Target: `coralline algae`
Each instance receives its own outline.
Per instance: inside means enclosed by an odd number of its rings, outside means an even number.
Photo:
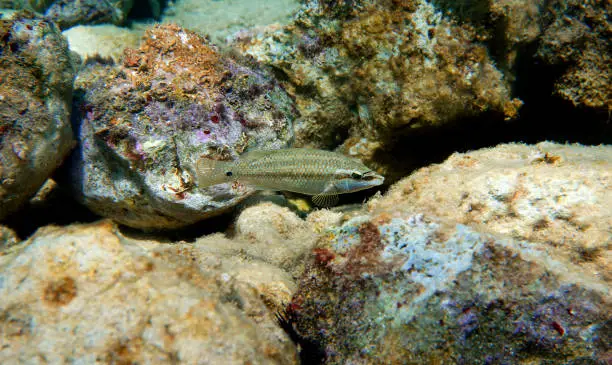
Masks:
[[[246,192],[224,185],[199,189],[194,183],[194,162],[203,155],[219,159],[231,159],[250,148],[275,149],[287,146],[293,135],[292,127],[296,114],[292,101],[282,88],[264,73],[224,57],[201,36],[173,25],[155,27],[148,31],[141,48],[126,50],[122,65],[88,64],[75,80],[78,97],[75,110],[79,134],[80,147],[73,159],[71,168],[73,187],[78,198],[93,211],[129,226],[141,228],[172,228],[186,225],[226,210],[246,196]]]

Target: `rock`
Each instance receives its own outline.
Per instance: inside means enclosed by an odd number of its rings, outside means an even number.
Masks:
[[[609,81],[612,77],[612,41],[610,36],[612,24],[610,17],[612,13],[612,2],[601,0],[586,3],[577,0],[567,1],[554,1],[552,14],[546,14],[544,17],[550,25],[543,30],[541,43],[537,53],[539,58],[556,68],[566,68],[562,76],[555,81],[555,94],[579,107],[586,107],[610,112],[612,108],[610,85]]]
[[[217,240],[222,245],[224,238],[217,235],[205,238],[194,244],[179,243],[171,244],[131,239],[118,232],[116,226],[108,221],[89,225],[75,225],[64,228],[46,227],[22,244],[0,252],[0,344],[0,362],[4,364],[27,363],[43,358],[50,363],[79,362],[125,363],[232,364],[297,364],[296,347],[278,325],[273,314],[274,304],[291,295],[292,281],[282,270],[256,260],[244,260],[212,254],[214,248],[206,245]]]
[[[536,242],[547,247],[555,252],[555,256],[590,268],[595,276],[607,281],[612,280],[612,257],[609,248],[612,244],[612,209],[612,146],[600,146],[562,145],[545,142],[533,146],[510,144],[463,154],[456,153],[442,164],[421,169],[394,186],[376,209],[385,210],[397,209],[409,210],[416,206],[420,212],[517,239]]]
[[[501,67],[507,71],[509,76],[514,74],[518,59],[523,58],[533,67],[532,57],[545,64],[552,74],[559,74],[554,80],[554,88],[557,95],[579,107],[593,108],[597,110],[612,110],[608,80],[612,77],[612,71],[610,30],[611,24],[609,16],[612,12],[612,5],[609,1],[599,0],[587,2],[576,0],[557,0],[551,1],[535,0],[516,0],[471,1],[435,0],[435,4],[463,22],[468,22],[479,28],[482,33],[489,34],[492,53],[498,54]]]
[[[15,232],[10,228],[6,226],[2,225],[0,225],[0,250],[7,248],[16,244],[19,242],[19,239]]]
[[[127,0],[104,0],[102,1],[96,0],[0,0],[0,9],[7,9],[26,10],[33,11],[44,14],[47,19],[53,21],[63,30],[67,29],[76,25],[112,24],[124,26],[133,7],[141,14],[145,14],[156,19],[160,17],[162,10],[162,2],[159,0],[145,0],[141,1]]]
[[[93,25],[91,26],[75,26],[62,32],[67,39],[71,50],[79,54],[83,60],[96,57],[105,58],[110,58],[119,63],[123,56],[125,48],[138,48],[144,32],[139,29],[130,29],[113,25]]]
[[[292,101],[282,88],[264,73],[242,65],[221,55],[201,36],[173,25],[152,27],[140,48],[127,50],[122,65],[91,64],[77,76],[80,150],[74,155],[71,171],[75,195],[93,211],[131,227],[152,229],[181,227],[225,211],[249,194],[245,189],[227,184],[199,188],[195,186],[195,161],[203,155],[218,159],[233,159],[247,149],[274,149],[287,146],[293,135],[292,128],[296,115]]]
[[[5,9],[24,10],[33,11],[41,13],[55,0],[0,0],[0,9]]]
[[[296,144],[330,148],[340,145],[344,152],[362,159],[368,166],[373,165],[388,178],[397,172],[388,165],[402,163],[394,156],[389,156],[390,163],[381,163],[383,155],[403,137],[453,123],[462,118],[479,116],[486,112],[499,120],[515,118],[522,101],[512,98],[509,84],[487,53],[487,49],[472,27],[458,25],[445,17],[426,1],[352,1],[348,2],[306,1],[292,25],[262,33],[248,32],[236,36],[233,45],[239,51],[273,67],[295,97],[298,108],[304,118],[302,123],[296,125]]]
[[[36,17],[30,13],[13,12],[0,20],[0,220],[19,208],[38,190],[53,171],[57,168],[74,145],[70,119],[72,85],[76,70],[75,62],[70,53],[65,39],[54,24]]]
[[[95,0],[82,0],[78,1],[68,0],[56,0],[45,10],[45,16],[57,23],[61,29],[67,29],[76,25],[88,25],[108,23],[112,24],[119,25],[124,23],[130,10],[134,4],[134,0],[103,1]]]
[[[387,195],[370,203],[369,211],[351,219],[339,227],[330,228],[323,237],[291,303],[287,307],[287,317],[306,343],[319,343],[328,364],[437,363],[483,364],[500,363],[604,363],[608,360],[612,317],[612,297],[610,293],[610,193],[610,152],[608,147],[566,146],[543,143],[536,146],[502,145],[494,149],[453,156],[443,164],[423,169],[394,186]],[[529,219],[536,216],[547,218],[548,225],[538,224],[536,228]],[[571,219],[558,216],[561,211],[574,213]],[[462,201],[473,203],[471,211]],[[589,223],[580,229],[576,222]]]
[[[251,255],[283,269],[297,277],[303,272],[306,258],[312,255],[312,250],[322,231],[340,222],[342,214],[326,210],[319,210],[310,214],[306,220],[302,220],[294,213],[287,208],[268,203],[264,203],[246,209],[242,211],[235,224],[236,235],[235,239],[239,242],[247,242],[241,245],[246,252]]]

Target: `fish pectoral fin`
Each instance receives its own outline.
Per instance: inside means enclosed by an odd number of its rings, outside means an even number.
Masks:
[[[334,205],[338,203],[339,199],[338,195],[336,194],[319,194],[314,196],[313,195],[312,200],[314,204],[320,207],[329,207]]]

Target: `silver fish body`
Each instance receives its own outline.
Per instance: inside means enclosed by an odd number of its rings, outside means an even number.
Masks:
[[[337,194],[354,192],[381,185],[385,178],[375,173],[359,161],[334,152],[322,150],[298,148],[276,150],[256,151],[245,154],[235,161],[229,162],[215,161],[205,158],[200,159],[197,164],[198,183],[200,187],[235,181],[260,189],[283,190],[316,196],[313,201],[319,205],[327,205],[337,200]]]

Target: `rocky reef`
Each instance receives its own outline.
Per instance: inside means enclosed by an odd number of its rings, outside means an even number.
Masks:
[[[48,362],[154,363],[297,364],[297,349],[286,333],[277,325],[275,315],[291,297],[296,287],[295,279],[320,232],[336,221],[339,214],[323,211],[304,221],[288,210],[268,203],[246,209],[236,221],[236,237],[231,240],[221,234],[204,237],[192,243],[182,242],[165,243],[155,240],[131,237],[120,232],[115,224],[105,221],[92,224],[43,228],[28,240],[0,250],[0,308],[0,363],[5,364],[30,362],[43,356]]]
[[[50,175],[60,164],[74,145],[73,135],[70,123],[70,115],[73,81],[76,71],[76,63],[69,50],[67,42],[55,25],[32,14],[7,12],[0,16],[0,219],[4,218],[22,206],[43,184]]]
[[[76,25],[99,24],[104,24],[106,23],[120,25],[125,24],[129,13],[135,5],[138,7],[146,7],[154,18],[158,18],[161,14],[163,1],[157,0],[146,0],[141,2],[133,0],[116,0],[112,1],[102,0],[81,0],[77,1],[69,0],[0,0],[0,9],[7,9],[24,10],[36,12],[43,14],[49,20],[54,22],[62,29],[66,29]]]
[[[140,16],[157,18],[166,1],[128,1],[0,0],[0,8],[27,9],[26,13],[1,10],[0,29],[0,363],[227,364],[612,364],[612,193],[612,125],[610,121],[610,2],[567,0],[300,0],[300,10],[289,25],[263,23],[285,19],[297,3],[291,0],[225,2],[208,0],[169,2],[160,23],[176,20],[181,24],[152,25],[133,20]],[[360,159],[386,178],[382,194],[369,191],[348,194],[336,208],[313,210],[301,195],[257,192],[239,182],[198,187],[195,166],[199,158],[230,162],[246,152],[295,146],[332,149]],[[268,9],[266,16],[248,9]]]
[[[612,109],[610,100],[609,81],[612,76],[610,15],[612,11],[612,3],[605,1],[587,1],[571,0],[535,1],[523,0],[519,1],[497,0],[458,1],[436,0],[432,2],[452,17],[471,24],[476,27],[490,39],[490,48],[495,55],[500,66],[512,79],[519,59],[532,57],[540,62],[549,70],[554,70],[554,90],[557,95],[579,107],[608,111]]]
[[[225,184],[212,187],[195,187],[195,161],[202,156],[218,159],[233,159],[248,149],[275,149],[287,146],[293,135],[292,126],[297,116],[292,100],[276,82],[264,73],[223,56],[201,36],[176,26],[169,25],[150,28],[140,49],[126,49],[122,65],[112,65],[97,63],[86,65],[75,81],[76,98],[75,115],[78,127],[79,150],[74,154],[70,168],[71,178],[77,198],[96,213],[132,227],[155,229],[182,227],[227,210],[247,195],[248,191]]]
[[[119,234],[113,224],[108,222],[84,226],[43,229],[27,241],[0,257],[2,302],[0,306],[0,320],[3,324],[0,336],[3,344],[0,360],[3,364],[32,362],[41,357],[52,363],[61,363],[67,361],[117,363],[176,363],[215,363],[296,364],[296,349],[288,337],[278,326],[262,298],[273,293],[280,295],[289,293],[290,280],[276,269],[261,263],[246,264],[245,271],[254,271],[267,289],[265,293],[221,270],[205,269],[208,253],[197,248],[202,244],[159,245],[153,242],[141,242],[128,239]]]
[[[604,363],[609,358],[611,298],[610,291],[612,214],[609,209],[612,178],[612,150],[608,147],[565,146],[544,143],[536,146],[504,145],[492,149],[454,156],[441,165],[425,168],[399,183],[384,197],[370,202],[369,211],[327,231],[314,250],[314,259],[302,278],[296,295],[287,308],[287,315],[306,342],[320,344],[328,364],[439,363],[489,364],[496,363]]]
[[[238,34],[234,44],[241,52],[273,67],[278,77],[286,83],[288,91],[295,96],[298,107],[304,118],[304,122],[296,126],[296,144],[328,148],[340,145],[345,152],[379,167],[388,176],[394,175],[393,169],[381,164],[381,154],[405,136],[485,113],[508,119],[516,118],[521,101],[512,97],[509,83],[489,55],[486,47],[473,27],[458,24],[445,17],[427,1],[346,1],[342,2],[306,1],[292,25],[267,32]]]

